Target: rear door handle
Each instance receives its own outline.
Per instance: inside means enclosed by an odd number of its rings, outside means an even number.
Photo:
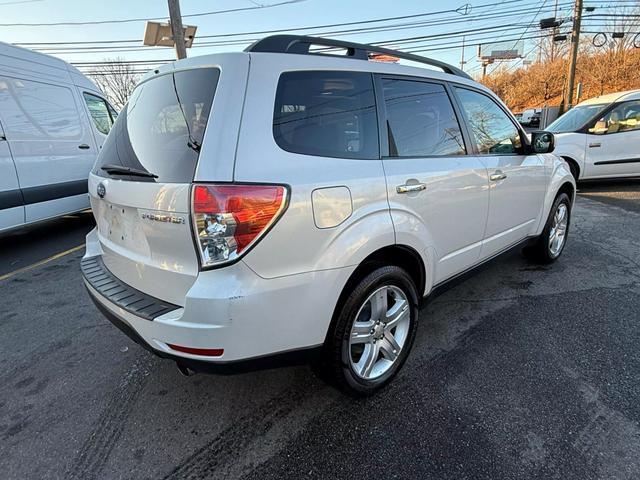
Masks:
[[[491,181],[498,181],[503,180],[507,178],[507,175],[501,171],[499,170],[498,169],[495,173],[491,174],[489,178],[490,178]]]
[[[428,186],[424,183],[419,183],[415,184],[408,184],[400,185],[396,187],[396,190],[398,194],[402,194],[406,193],[422,191],[426,189]]]
[[[589,147],[592,148],[594,148],[601,147],[601,143],[597,142],[595,143],[589,143]]]
[[[77,147],[80,149],[90,149],[90,146],[86,144],[82,144]]]

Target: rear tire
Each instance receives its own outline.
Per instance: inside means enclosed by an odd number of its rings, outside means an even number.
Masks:
[[[527,257],[539,263],[547,264],[555,261],[559,258],[563,251],[568,237],[570,223],[571,209],[571,202],[567,194],[561,193],[556,198],[553,204],[543,231],[534,244],[523,251]]]
[[[418,309],[418,297],[415,285],[407,272],[396,266],[386,266],[378,268],[359,281],[338,308],[333,328],[328,337],[324,355],[324,373],[320,376],[326,380],[328,376],[342,391],[355,396],[365,396],[370,395],[387,385],[398,372],[406,360],[414,340],[417,327]]]

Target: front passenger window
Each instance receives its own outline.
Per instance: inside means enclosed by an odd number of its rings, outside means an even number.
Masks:
[[[628,101],[620,104],[603,117],[599,119],[593,127],[589,129],[589,133],[604,134],[609,134],[636,130],[640,130],[640,101]]]
[[[108,134],[113,122],[109,112],[109,110],[105,100],[97,96],[85,92],[83,95],[89,111],[95,125],[98,131],[106,135]]]
[[[479,153],[484,154],[518,154],[521,148],[521,138],[518,130],[506,113],[499,107],[497,103],[487,96],[467,89],[455,87],[470,125]]]

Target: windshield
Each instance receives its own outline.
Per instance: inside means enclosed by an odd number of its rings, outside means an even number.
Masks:
[[[578,106],[573,108],[561,116],[548,126],[545,130],[555,133],[573,132],[578,130],[583,127],[586,123],[601,111],[609,105],[603,104],[595,104],[591,105]]]
[[[93,171],[96,175],[141,181],[155,181],[163,183],[184,183],[192,181],[220,72],[213,67],[187,70],[161,75],[140,84],[134,91],[127,104],[120,113],[103,146]]]

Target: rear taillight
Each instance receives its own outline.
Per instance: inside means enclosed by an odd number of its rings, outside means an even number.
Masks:
[[[193,192],[193,222],[197,244],[203,268],[235,260],[250,248],[280,216],[284,210],[287,198],[287,191],[285,187],[272,185],[249,185],[228,184],[224,185],[195,185]]]

